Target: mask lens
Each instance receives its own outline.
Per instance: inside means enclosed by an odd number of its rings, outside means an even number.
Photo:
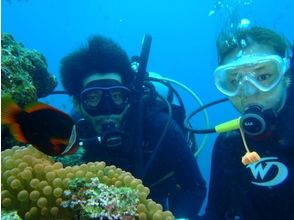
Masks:
[[[282,69],[278,62],[272,61],[267,61],[258,65],[253,69],[254,75],[254,79],[257,85],[258,84],[259,85],[261,89],[272,88],[279,82],[282,76]]]
[[[231,96],[236,95],[244,83],[245,82],[249,82],[253,85],[258,89],[262,91],[268,91],[275,87],[279,82],[284,74],[283,67],[283,60],[280,56],[272,55],[274,56],[259,57],[254,59],[245,57],[238,61],[233,62],[229,64],[218,67],[215,72],[215,82],[217,87],[220,91],[226,95]]]
[[[103,95],[103,91],[102,90],[98,90],[90,89],[83,92],[82,93],[82,100],[84,107],[89,108],[96,108],[99,104],[101,100]]]
[[[128,102],[130,95],[130,91],[127,87],[121,86],[113,86],[111,87],[94,87],[88,88],[82,91],[81,96],[81,102],[84,108],[90,115],[94,115],[94,116],[98,115],[119,114],[123,111],[128,103]]]
[[[127,89],[123,88],[114,88],[110,90],[110,94],[113,102],[115,103],[113,104],[119,105],[123,105],[121,104],[125,103],[129,96],[129,91]]]

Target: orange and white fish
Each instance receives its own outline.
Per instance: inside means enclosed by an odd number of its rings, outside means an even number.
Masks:
[[[75,153],[78,147],[78,138],[74,121],[69,115],[53,107],[43,103],[38,102],[26,105],[23,110],[9,97],[2,97],[1,100],[2,103],[1,108],[1,123],[7,125],[11,133],[16,140],[23,143],[29,143],[44,153],[51,156],[60,156]]]

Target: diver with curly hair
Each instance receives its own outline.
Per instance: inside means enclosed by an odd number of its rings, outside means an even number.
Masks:
[[[109,165],[114,165],[132,173],[136,177],[142,179],[144,184],[150,188],[150,197],[157,202],[161,203],[165,209],[171,210],[176,217],[194,219],[202,204],[206,191],[205,183],[193,154],[179,125],[174,120],[169,118],[166,112],[161,106],[157,98],[152,96],[151,88],[144,87],[144,94],[140,100],[139,114],[133,111],[132,104],[137,92],[134,89],[135,79],[135,73],[126,52],[118,45],[110,39],[100,36],[90,38],[87,45],[71,53],[62,60],[60,69],[63,86],[73,98],[76,108],[76,116],[79,134],[85,152],[82,157],[83,162],[96,161],[104,161]],[[141,115],[141,118],[135,118],[136,115]]]

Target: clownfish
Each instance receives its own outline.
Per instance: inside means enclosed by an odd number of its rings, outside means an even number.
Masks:
[[[2,97],[1,100],[2,104],[1,109],[1,124],[7,125],[13,137],[18,141],[22,143],[27,143],[31,144],[39,150],[44,153],[51,156],[59,156],[71,154],[76,152],[78,148],[78,137],[75,124],[72,118],[65,113],[49,105],[43,103],[37,102],[26,105],[22,110],[10,97]]]

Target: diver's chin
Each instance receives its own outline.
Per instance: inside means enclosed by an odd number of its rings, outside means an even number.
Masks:
[[[250,108],[254,106],[258,106],[260,109],[264,110],[265,109],[264,106],[259,103],[251,103],[244,105],[242,108],[243,112],[244,112]]]
[[[121,121],[120,117],[116,117],[112,115],[107,115],[103,116],[99,116],[95,117],[93,125],[95,130],[97,133],[101,133],[104,127],[106,127],[110,124],[112,124],[116,127],[119,127],[121,122]]]
[[[90,121],[92,122],[92,125],[97,133],[101,133],[103,131],[103,127],[108,126],[106,125],[112,124],[117,128],[121,126],[122,122],[124,119],[126,114],[127,114],[129,107],[128,105],[121,114],[113,114],[94,116],[94,117],[92,116]]]

